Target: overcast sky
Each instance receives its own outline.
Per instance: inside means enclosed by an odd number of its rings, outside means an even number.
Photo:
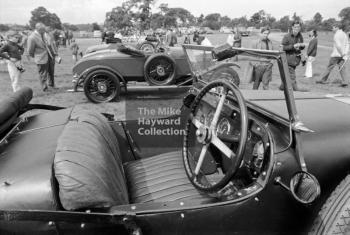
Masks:
[[[202,12],[205,16],[210,13],[219,13],[223,16],[226,15],[232,18],[240,17],[245,15],[249,18],[254,13],[262,9],[278,19],[286,15],[291,15],[295,12],[302,17],[303,20],[310,20],[316,12],[320,12],[324,19],[332,17],[338,19],[338,14],[341,9],[350,6],[350,0],[157,0],[155,6],[156,12],[160,3],[168,3],[169,7],[181,7],[190,11],[195,16],[199,16]],[[0,23],[6,23],[27,24],[31,16],[31,11],[39,6],[43,6],[49,11],[58,15],[63,23],[67,22],[72,24],[85,23],[92,23],[94,22],[103,23],[105,18],[105,13],[118,5],[119,7],[124,0],[0,0]]]

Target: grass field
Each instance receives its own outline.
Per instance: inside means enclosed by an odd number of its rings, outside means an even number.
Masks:
[[[33,61],[29,61],[25,58],[22,59],[26,70],[22,75],[21,86],[27,86],[32,88],[34,92],[34,97],[31,103],[40,103],[67,107],[68,106],[78,105],[81,109],[94,109],[100,111],[105,111],[114,113],[118,117],[123,119],[125,108],[129,106],[131,102],[141,102],[145,105],[152,102],[152,98],[135,101],[123,96],[120,102],[114,102],[106,104],[92,104],[86,98],[83,92],[72,92],[66,91],[72,88],[72,71],[73,63],[70,50],[67,48],[59,47],[59,54],[63,60],[61,64],[56,64],[55,71],[55,76],[56,85],[59,89],[44,93],[41,91],[36,66]],[[311,79],[302,78],[306,67],[299,66],[296,71],[298,84],[303,87],[308,88],[310,91],[318,93],[337,93],[350,94],[350,88],[342,88],[338,87],[340,81],[340,77],[336,67],[330,75],[331,84],[325,85],[315,84],[315,80],[324,72],[327,65],[332,48],[332,33],[327,34],[320,34],[319,39],[319,45],[317,57],[313,67],[315,77]],[[1,83],[0,90],[0,100],[10,95],[12,91],[6,64],[2,63],[0,66],[0,79]],[[100,43],[100,39],[93,39],[77,39],[80,48],[83,52],[88,46],[95,45]],[[226,42],[227,34],[216,34],[207,36],[214,46]],[[271,89],[277,89],[279,84],[277,66],[274,66],[273,77],[271,84]],[[283,34],[274,33],[270,36],[273,41],[277,49]],[[243,47],[247,47],[251,44],[252,40],[256,40],[257,36],[243,37]],[[347,67],[348,74],[350,74],[350,62]],[[167,104],[170,100],[164,99],[164,104]],[[303,35],[306,41],[308,40],[307,35]],[[184,41],[180,37],[179,42]]]

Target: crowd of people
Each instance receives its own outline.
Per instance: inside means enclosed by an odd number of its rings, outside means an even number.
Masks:
[[[6,38],[3,38],[0,46],[0,58],[5,59],[7,63],[8,71],[11,81],[12,88],[14,92],[20,89],[21,76],[25,71],[22,64],[22,57],[25,57],[29,61],[33,60],[37,67],[38,75],[42,91],[47,92],[47,91],[57,89],[55,82],[55,63],[61,63],[61,58],[58,54],[58,48],[61,44],[65,47],[69,46],[72,52],[73,61],[75,64],[78,60],[79,47],[69,30],[63,30],[65,37],[58,36],[57,31],[51,27],[47,26],[40,22],[36,23],[34,31],[30,32],[27,31],[19,32],[11,30],[6,33]]]
[[[305,76],[303,77],[310,78],[314,77],[312,67],[312,65],[316,58],[318,43],[318,35],[316,30],[311,30],[309,33],[310,40],[308,46],[306,44],[301,33],[301,23],[297,21],[292,22],[290,33],[285,34],[281,43],[281,48],[286,54],[288,69],[293,90],[298,91],[307,91],[307,89],[298,86],[297,83],[295,71],[299,64],[306,65]],[[321,79],[315,82],[319,84],[326,84],[331,71],[337,64],[342,81],[340,87],[349,87],[349,78],[346,72],[345,66],[348,59],[349,47],[349,36],[343,31],[344,29],[340,23],[336,22],[333,26],[334,37],[333,38],[333,48],[327,68],[321,76]],[[262,83],[262,88],[265,90],[269,89],[269,84],[272,78],[272,62],[262,58],[259,62],[251,63],[252,69],[252,74],[250,80],[253,84],[253,89],[259,89],[260,84]],[[274,50],[271,40],[269,39],[270,29],[265,27],[260,30],[259,38],[252,46],[253,49]],[[240,43],[235,45],[233,42],[232,47],[240,47]],[[279,88],[281,90],[285,89],[282,83]],[[305,55],[302,51],[307,47]]]

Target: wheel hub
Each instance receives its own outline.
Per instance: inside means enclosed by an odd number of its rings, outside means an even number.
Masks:
[[[107,91],[107,86],[105,82],[98,82],[97,85],[98,91],[101,93],[106,93]]]
[[[157,74],[160,76],[164,76],[165,75],[165,71],[164,67],[159,65],[158,67],[157,65]]]
[[[196,136],[199,143],[204,144],[210,143],[211,139],[211,133],[209,129],[209,128],[202,126],[200,128],[196,130]]]

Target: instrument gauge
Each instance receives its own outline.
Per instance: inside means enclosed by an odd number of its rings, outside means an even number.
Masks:
[[[224,134],[228,135],[229,134],[231,130],[231,125],[227,118],[222,118],[219,123],[217,128],[217,132],[220,134]]]

